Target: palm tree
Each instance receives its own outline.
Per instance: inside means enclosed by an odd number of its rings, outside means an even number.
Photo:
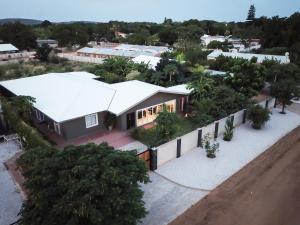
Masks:
[[[189,83],[188,84],[188,89],[192,90],[193,101],[198,101],[202,98],[204,98],[208,96],[211,92],[213,90],[214,84],[214,80],[208,77],[206,73],[205,75],[205,72],[199,71],[198,72],[194,74],[194,79]]]

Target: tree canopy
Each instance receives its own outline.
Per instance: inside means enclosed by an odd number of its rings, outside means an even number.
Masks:
[[[117,151],[105,144],[95,145],[95,143],[76,147],[74,146],[66,147],[62,152],[54,149],[37,148],[28,150],[21,156],[19,163],[25,172],[26,181],[25,185],[29,192],[28,200],[24,204],[22,209],[19,224],[26,225],[59,225],[63,224],[76,225],[80,224],[91,225],[101,224],[105,225],[118,224],[136,224],[139,219],[143,218],[146,213],[142,199],[143,193],[139,187],[140,183],[145,183],[149,180],[145,163],[137,158],[134,152]]]

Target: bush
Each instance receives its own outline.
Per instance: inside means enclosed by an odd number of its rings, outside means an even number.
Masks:
[[[203,139],[202,144],[206,152],[208,158],[215,158],[216,156],[216,152],[220,151],[219,150],[219,143],[215,141],[211,141],[212,139],[209,133],[205,135]]]
[[[261,129],[261,128],[270,118],[270,112],[266,109],[259,105],[255,105],[250,108],[248,114],[248,118],[252,123],[252,127],[255,129]]]
[[[8,121],[9,127],[11,127],[15,132],[19,134],[22,139],[24,143],[26,148],[43,147],[50,147],[50,144],[45,140],[42,137],[37,131],[26,123],[16,114],[11,105],[9,101],[8,103],[4,98],[1,98],[1,102],[4,116],[7,121]]]
[[[230,118],[229,117],[226,121],[225,130],[223,138],[224,141],[231,141],[233,137],[233,129],[234,131],[233,120]]]
[[[143,143],[149,147],[149,148],[158,146],[163,143],[163,140],[159,138],[158,139],[157,131],[155,127],[148,129],[147,130],[141,127],[138,127],[132,130],[134,131],[131,132],[131,136],[135,139]]]

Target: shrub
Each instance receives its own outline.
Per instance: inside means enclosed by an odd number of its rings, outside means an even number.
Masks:
[[[3,98],[1,98],[1,102],[4,116],[6,120],[7,120],[9,125],[14,131],[20,135],[22,139],[25,144],[25,147],[29,148],[40,147],[50,147],[50,144],[45,140],[43,138],[38,131],[37,131],[26,123],[17,115],[15,111],[12,107],[10,102],[7,101]]]
[[[252,123],[252,127],[255,129],[261,129],[261,128],[270,118],[270,112],[266,109],[259,105],[255,105],[250,108],[248,114],[248,118]]]
[[[157,132],[157,134],[162,140],[167,141],[173,138],[178,131],[179,129],[178,122],[179,124],[179,119],[176,113],[171,112],[167,111],[166,107],[164,105],[163,110],[163,111],[159,113],[155,121],[157,124],[156,128]]]
[[[209,133],[205,135],[203,139],[202,144],[206,152],[208,158],[215,158],[216,156],[216,152],[220,151],[219,150],[219,143],[215,141],[212,142],[212,139],[210,134]]]
[[[223,138],[224,141],[231,141],[233,137],[233,129],[234,131],[233,120],[230,118],[229,117],[226,121],[225,128],[225,130]]]

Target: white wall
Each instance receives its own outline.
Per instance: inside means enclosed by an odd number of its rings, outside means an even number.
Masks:
[[[202,137],[209,133],[213,138],[215,130],[215,122],[219,122],[218,136],[224,135],[226,120],[231,117],[231,115],[218,121],[216,121],[204,127],[195,130],[189,133],[175,139],[156,148],[157,150],[157,166],[160,166],[167,162],[176,158],[177,154],[177,139],[181,138],[181,155],[185,154],[191,150],[197,148],[198,136],[198,130],[202,130]],[[234,114],[234,127],[241,125],[243,121],[244,110],[240,110]],[[275,98],[269,99],[269,109],[273,108],[275,102]],[[261,101],[263,102],[257,103],[265,108],[266,101]]]
[[[65,58],[71,61],[76,61],[89,63],[102,64],[104,59],[100,58],[87,57],[79,56],[72,54],[59,53],[58,56],[62,58]]]
[[[176,158],[177,152],[177,139],[175,139],[158,147],[157,150],[157,166],[159,166],[171,160]]]

